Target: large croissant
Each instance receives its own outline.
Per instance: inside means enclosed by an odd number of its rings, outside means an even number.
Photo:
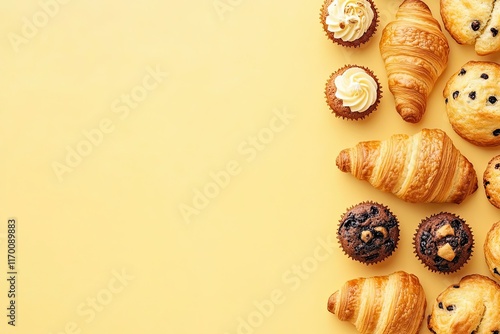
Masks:
[[[428,97],[433,88],[435,83],[446,67],[448,61],[449,47],[447,40],[437,20],[434,19],[428,6],[420,0],[405,0],[400,6],[395,21],[391,22],[384,28],[379,46],[385,65],[388,78],[388,86],[394,97],[397,111],[406,122],[416,123],[420,121],[425,111]]]
[[[409,202],[420,203],[428,202],[441,203],[445,202],[460,203],[469,195],[477,190],[477,176],[472,164],[459,152],[445,132],[439,129],[424,129],[412,136],[398,134],[391,136],[388,140],[360,142],[355,147],[342,150],[337,157],[336,162],[338,168],[344,172],[349,172],[359,179],[365,180],[378,189],[395,194],[399,198]]]
[[[361,334],[416,334],[421,326],[426,308],[426,299],[424,291],[417,277],[402,271],[399,271],[387,276],[377,276],[366,278],[360,278],[348,281],[336,292],[329,297],[328,304],[328,310],[332,313],[337,315],[340,320],[352,322]]]

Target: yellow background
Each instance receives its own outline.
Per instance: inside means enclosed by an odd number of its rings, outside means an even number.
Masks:
[[[325,309],[328,296],[349,279],[404,270],[418,275],[427,295],[428,309],[439,292],[468,273],[488,274],[481,249],[487,231],[500,215],[487,201],[480,181],[487,161],[500,151],[476,147],[459,138],[448,123],[441,94],[447,78],[470,59],[499,60],[497,56],[477,57],[471,47],[457,45],[445,31],[451,47],[449,65],[432,92],[424,119],[418,124],[406,124],[395,111],[378,48],[382,27],[394,17],[399,1],[377,1],[381,21],[376,35],[361,49],[346,49],[333,44],[324,35],[319,19],[321,1],[210,0],[197,1],[33,0],[25,1],[2,1],[0,5],[0,154],[0,277],[6,277],[6,223],[11,216],[18,220],[18,269],[17,326],[12,328],[2,313],[0,331],[11,333],[208,333],[212,334],[259,333],[356,333],[353,325],[339,321]],[[339,151],[362,140],[384,139],[397,132],[412,134],[425,128],[443,128],[475,166],[480,182],[478,191],[461,204],[409,204],[338,171],[334,162]],[[369,267],[346,258],[334,240],[338,221],[345,208],[365,200],[378,201],[390,207],[400,220],[401,238],[397,251],[384,262]],[[442,275],[429,272],[413,255],[412,236],[421,219],[444,210],[461,215],[473,229],[476,246],[470,262],[456,274]],[[379,77],[385,94],[377,111],[363,121],[349,122],[332,116],[322,94],[329,74],[346,63],[369,66]],[[7,308],[7,281],[0,280],[0,310]],[[428,1],[435,17],[440,21],[438,1]],[[68,152],[78,149],[83,153],[78,160]],[[137,97],[127,105],[124,99],[132,94]],[[86,136],[94,134],[94,145]],[[150,74],[156,71],[157,81]]]

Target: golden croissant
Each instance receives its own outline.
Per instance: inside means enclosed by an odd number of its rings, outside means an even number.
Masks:
[[[437,20],[433,18],[431,11],[425,3],[419,0],[405,0],[400,6],[396,15],[396,20],[388,24],[383,31],[379,46],[382,57],[384,61],[388,78],[389,89],[394,97],[397,111],[406,122],[416,123],[420,121],[426,109],[427,99],[439,77],[446,67],[448,61],[449,45]]]
[[[330,296],[328,302],[328,310],[341,320],[352,322],[360,334],[417,334],[421,326],[426,308],[426,296],[417,276],[401,271],[385,276],[377,276],[366,278],[359,278],[348,281],[337,291]]]
[[[354,147],[342,150],[336,158],[337,167],[342,171],[350,173],[359,179],[368,181],[372,186],[385,192],[389,192],[406,201],[416,203],[426,203],[430,202],[439,203],[460,203],[469,195],[475,192],[478,186],[477,176],[472,164],[459,151],[445,132],[439,129],[424,129],[414,135],[396,134],[385,140],[360,142]]]

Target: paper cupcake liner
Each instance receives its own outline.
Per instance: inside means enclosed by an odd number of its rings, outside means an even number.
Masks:
[[[341,249],[346,256],[355,261],[362,263],[366,265],[371,265],[379,263],[384,261],[394,254],[398,247],[400,238],[399,221],[398,219],[386,205],[372,201],[363,201],[348,208],[342,215],[340,219],[338,224],[336,236]],[[362,205],[366,205],[375,206],[388,212],[389,215],[393,217],[396,223],[396,227],[398,232],[394,241],[394,248],[386,256],[375,261],[368,262],[361,259],[356,258],[354,254],[352,255],[344,248],[342,243],[343,237],[340,232],[340,228],[344,222],[344,219],[348,213],[357,207]]]
[[[356,48],[368,42],[375,34],[378,29],[379,23],[379,17],[380,17],[378,9],[375,4],[372,0],[366,0],[369,2],[374,13],[374,17],[372,22],[368,29],[363,36],[356,40],[352,41],[344,41],[341,39],[335,38],[333,32],[328,31],[328,26],[326,23],[326,18],[328,15],[328,9],[329,5],[334,1],[332,0],[325,0],[321,8],[320,15],[320,23],[321,23],[326,36],[335,43],[344,47],[352,48]]]
[[[465,220],[458,215],[448,212],[441,211],[441,212],[432,215],[423,219],[422,219],[415,232],[413,238],[413,252],[415,257],[430,271],[436,273],[448,275],[449,274],[454,273],[463,268],[468,262],[472,256],[474,250],[475,244],[475,240],[474,235],[472,230]],[[462,264],[452,270],[442,271],[436,268],[431,265],[426,263],[425,258],[421,257],[418,253],[417,248],[417,235],[421,228],[423,223],[433,218],[443,214],[452,215],[456,219],[460,220],[465,228],[470,232],[470,236],[472,241],[470,253]]]
[[[382,87],[378,78],[371,69],[364,66],[353,64],[347,64],[337,70],[330,75],[327,81],[325,86],[324,95],[326,103],[331,111],[336,117],[341,118],[347,120],[362,120],[373,112],[377,110],[379,104],[383,94]],[[330,95],[329,88],[331,84],[333,87],[333,81],[335,77],[341,74],[346,70],[353,67],[357,67],[362,69],[370,75],[375,81],[378,87],[377,94],[377,98],[374,104],[367,109],[366,111],[362,112],[351,112],[349,107],[344,107],[352,117],[346,116],[342,112],[335,110],[329,102],[328,96]]]

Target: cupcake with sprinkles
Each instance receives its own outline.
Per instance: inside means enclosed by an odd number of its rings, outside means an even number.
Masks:
[[[377,109],[379,103],[382,95],[381,87],[377,78],[371,70],[365,67],[356,65],[347,65],[332,73],[326,84],[325,93],[326,101],[331,110],[336,116],[344,119],[353,120],[363,119]]]
[[[357,47],[368,41],[377,30],[378,20],[378,12],[372,0],[325,0],[321,10],[320,19],[327,37],[337,44],[347,47]]]

